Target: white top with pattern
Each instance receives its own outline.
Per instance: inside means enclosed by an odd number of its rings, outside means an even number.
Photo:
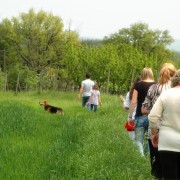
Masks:
[[[91,96],[92,98],[90,104],[99,105],[98,96],[100,96],[100,91],[98,90],[92,90],[91,92]]]

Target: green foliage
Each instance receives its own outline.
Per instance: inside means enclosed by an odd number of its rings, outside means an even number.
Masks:
[[[82,108],[81,103],[76,100],[76,94],[72,93],[59,93],[47,92],[39,95],[36,93],[22,93],[15,96],[11,93],[1,93],[0,126],[0,133],[1,137],[0,142],[0,150],[1,154],[0,159],[0,179],[126,179],[141,179],[153,179],[150,174],[150,166],[149,157],[140,157],[137,148],[129,138],[124,126],[126,120],[127,114],[122,107],[117,96],[109,96],[102,94],[103,107],[99,108],[97,114]],[[65,113],[64,116],[52,115],[45,112],[43,108],[39,106],[38,102],[43,99],[47,99],[51,105],[63,107]]]
[[[128,28],[122,28],[118,32],[106,37],[102,40],[80,40],[77,32],[69,30],[63,30],[63,22],[61,18],[42,11],[36,12],[31,8],[28,13],[22,13],[17,17],[13,17],[10,19],[3,19],[0,25],[0,64],[2,73],[1,76],[1,87],[6,87],[11,90],[17,90],[17,85],[19,81],[19,91],[24,90],[38,90],[38,92],[45,90],[63,90],[68,91],[77,89],[81,81],[84,79],[86,72],[90,72],[92,79],[97,82],[103,92],[120,93],[128,91],[133,81],[141,72],[144,67],[148,66],[152,68],[156,79],[160,66],[165,62],[174,62],[178,67],[179,63],[178,59],[173,59],[174,53],[165,47],[173,41],[168,31],[153,30],[149,29],[148,25],[144,23],[137,23],[133,24]]]
[[[134,47],[139,48],[144,52],[149,53],[153,52],[155,47],[161,46],[165,48],[165,46],[173,42],[173,40],[168,31],[166,29],[165,31],[155,30],[154,31],[150,29],[149,28],[147,24],[143,23],[139,22],[141,23],[136,23],[132,24],[129,28],[124,28],[120,29],[118,33],[115,33],[109,36],[110,37],[105,37],[104,40],[105,43],[109,43],[118,44],[118,43],[129,44],[133,46]]]
[[[14,17],[10,20],[7,19],[3,20],[1,24],[4,35],[3,39],[9,43],[13,49],[8,49],[11,53],[13,50],[15,57],[16,55],[18,60],[23,64],[34,70],[38,71],[42,68],[47,64],[53,64],[57,56],[56,50],[58,52],[60,48],[60,44],[62,40],[62,30],[63,26],[62,21],[59,17],[53,16],[52,14],[48,14],[43,11],[41,11],[36,14],[32,8],[27,14],[23,13],[18,17]]]

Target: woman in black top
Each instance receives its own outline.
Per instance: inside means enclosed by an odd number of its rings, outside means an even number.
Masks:
[[[148,122],[148,117],[147,115],[143,115],[141,111],[141,107],[147,94],[148,90],[151,85],[155,83],[154,80],[153,73],[151,69],[152,68],[146,67],[142,70],[141,77],[141,81],[136,84],[134,89],[131,103],[130,108],[129,118],[128,122],[131,123],[132,121],[132,114],[137,103],[137,106],[135,118],[135,141],[139,148],[141,155],[144,156],[144,150],[143,146],[144,142],[144,136],[148,129],[149,121]]]

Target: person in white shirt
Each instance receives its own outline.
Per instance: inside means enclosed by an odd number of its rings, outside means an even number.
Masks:
[[[97,84],[96,83],[93,87],[93,90],[91,91],[91,95],[87,103],[88,104],[90,105],[90,109],[92,112],[93,108],[95,113],[96,111],[97,113],[98,105],[102,106],[102,102],[101,101],[99,88]]]
[[[148,115],[152,136],[152,144],[154,147],[158,147],[158,151],[159,151],[162,168],[162,172],[164,180],[174,179],[180,179],[180,68],[171,79],[171,86],[173,87],[161,93],[150,112],[149,117]],[[157,131],[158,127],[158,122],[160,118],[161,120],[161,124],[159,128],[159,132]]]
[[[91,95],[91,91],[95,83],[90,79],[90,75],[88,72],[86,75],[86,80],[83,80],[81,83],[81,85],[78,96],[78,100],[80,100],[80,97],[82,93],[82,106],[85,107]]]

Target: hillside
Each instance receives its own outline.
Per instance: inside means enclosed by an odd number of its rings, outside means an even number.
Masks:
[[[169,50],[170,49],[174,51],[179,51],[180,53],[180,39],[177,39],[173,42],[175,43],[173,43],[169,46]]]

